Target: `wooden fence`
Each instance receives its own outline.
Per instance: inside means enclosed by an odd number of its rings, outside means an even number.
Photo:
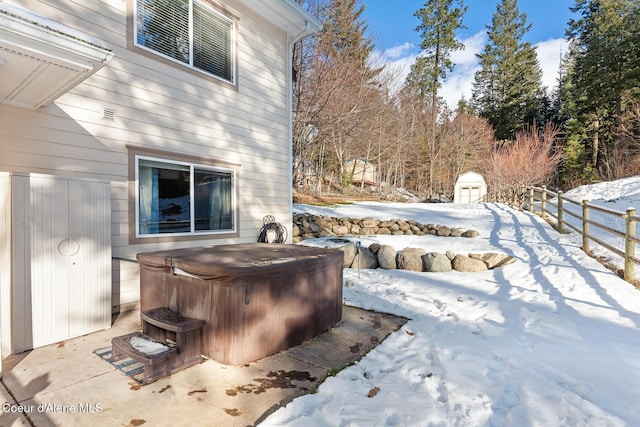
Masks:
[[[582,248],[586,253],[591,254],[590,243],[594,242],[624,259],[624,279],[631,282],[635,281],[634,270],[634,264],[640,264],[640,259],[635,256],[635,250],[636,244],[640,244],[640,239],[636,235],[636,226],[640,218],[637,214],[635,208],[629,208],[625,211],[617,211],[592,204],[587,200],[578,201],[568,198],[560,191],[556,193],[543,186],[541,187],[528,187],[522,191],[487,195],[486,201],[506,203],[539,215],[546,219],[554,218],[559,232],[563,232],[569,228],[580,234],[582,238]],[[597,222],[591,218],[593,212],[623,220],[625,225],[621,229]],[[606,241],[593,233],[593,226],[602,232],[622,238],[624,242],[623,247],[619,247]]]

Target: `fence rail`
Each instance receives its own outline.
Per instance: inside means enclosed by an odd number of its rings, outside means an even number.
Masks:
[[[519,192],[513,191],[507,193],[487,195],[486,201],[506,203],[510,205],[539,215],[546,219],[551,218],[555,219],[558,231],[563,233],[567,227],[582,235],[582,248],[587,254],[591,253],[590,243],[593,242],[624,259],[624,279],[631,282],[635,280],[634,271],[635,264],[640,264],[640,259],[636,257],[635,250],[636,244],[640,244],[640,238],[636,236],[636,228],[640,218],[637,214],[635,208],[629,208],[625,211],[619,211],[592,204],[589,200],[577,201],[564,196],[561,191],[556,193],[543,186],[541,187],[528,187]],[[624,221],[624,230],[593,220],[591,215],[593,212]],[[594,228],[624,241],[623,248],[606,241],[594,233]],[[567,216],[576,220],[576,221],[569,220]]]

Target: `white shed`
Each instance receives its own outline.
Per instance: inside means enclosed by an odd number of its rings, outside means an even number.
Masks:
[[[487,186],[483,177],[478,173],[470,171],[460,175],[455,185],[454,203],[475,203],[480,202],[487,192]]]

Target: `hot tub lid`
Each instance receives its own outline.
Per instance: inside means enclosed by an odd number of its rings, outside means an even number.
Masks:
[[[251,243],[245,244],[210,246],[167,250],[137,254],[138,261],[142,268],[170,268],[177,269],[181,272],[204,279],[209,279],[250,274],[258,270],[262,273],[267,273],[272,270],[277,270],[301,267],[309,268],[312,264],[325,263],[329,259],[334,259],[342,265],[343,255],[341,251],[334,249],[313,247],[290,244],[278,244]]]

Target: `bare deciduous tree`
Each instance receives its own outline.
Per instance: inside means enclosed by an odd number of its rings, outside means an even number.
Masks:
[[[539,185],[548,184],[553,179],[560,161],[562,151],[556,144],[556,138],[558,134],[558,128],[552,125],[548,125],[541,131],[535,128],[519,132],[514,142],[508,142],[494,151],[491,156],[487,168],[487,182],[494,192],[501,192],[516,191],[528,185]]]

